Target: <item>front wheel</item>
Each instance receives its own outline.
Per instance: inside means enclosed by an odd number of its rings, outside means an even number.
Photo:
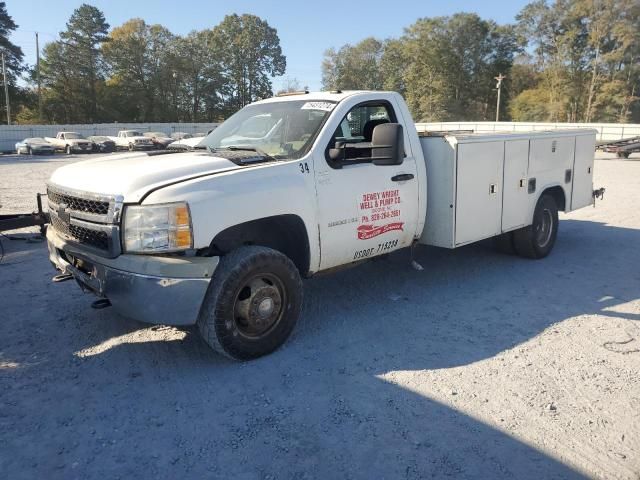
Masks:
[[[513,235],[514,246],[517,253],[522,256],[535,259],[544,258],[550,253],[554,246],[558,229],[558,209],[554,197],[548,194],[543,194],[538,201],[534,210],[533,221],[531,225],[515,231]]]
[[[283,344],[291,334],[300,314],[302,303],[302,283],[298,270],[288,257],[273,249],[257,246],[245,246],[233,251],[222,258],[213,276],[199,315],[198,322],[200,333],[209,346],[219,353],[237,360],[248,360],[271,353]]]
[[[29,155],[33,155],[32,149],[33,148],[29,147],[27,149],[27,154]]]
[[[69,155],[72,153],[71,148],[68,144],[65,148],[65,152],[68,156]]]
[[[129,143],[128,148],[129,151],[134,151],[134,145],[131,143]]]

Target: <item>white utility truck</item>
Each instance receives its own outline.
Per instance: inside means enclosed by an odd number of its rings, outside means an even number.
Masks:
[[[53,173],[47,188],[51,222],[47,235],[51,262],[63,273],[54,277],[57,282],[74,278],[84,289],[98,295],[94,308],[113,306],[120,314],[149,323],[180,325],[197,324],[206,342],[219,352],[236,359],[250,359],[272,352],[288,338],[299,316],[302,303],[302,278],[419,244],[453,248],[491,237],[524,257],[544,258],[554,246],[558,229],[558,210],[567,212],[593,204],[595,195],[592,182],[596,132],[588,129],[506,134],[419,135],[403,98],[394,92],[337,91],[276,97],[244,107],[205,138],[196,150],[184,152],[162,151],[91,160],[62,167]]]
[[[76,132],[58,132],[55,138],[51,137],[45,137],[45,140],[54,146],[55,150],[62,151],[68,154],[79,152],[90,153],[93,149],[93,143]]]
[[[135,130],[120,130],[117,136],[110,136],[109,138],[114,141],[116,145],[116,149],[128,149],[129,151],[142,150],[147,150],[155,148],[152,138],[144,135],[143,133]]]

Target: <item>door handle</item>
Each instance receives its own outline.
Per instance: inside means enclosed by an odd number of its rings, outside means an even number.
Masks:
[[[412,174],[399,174],[392,177],[391,178],[392,181],[397,182],[406,181],[410,180],[414,178],[414,175]]]

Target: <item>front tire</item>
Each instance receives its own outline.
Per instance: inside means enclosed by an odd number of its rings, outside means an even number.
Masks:
[[[71,155],[72,151],[71,152],[71,148],[68,144],[65,148],[65,152],[67,155]]]
[[[33,155],[33,153],[31,147],[28,147],[27,150],[27,154],[29,155]]]
[[[233,251],[222,258],[214,274],[199,314],[198,324],[201,335],[210,347],[217,352],[236,360],[249,360],[271,353],[285,342],[293,330],[300,314],[303,299],[301,278],[297,269],[289,258],[276,250],[259,246],[245,246]]]
[[[133,152],[134,150],[134,145],[131,143],[129,143],[128,148],[129,151]]]
[[[521,256],[536,259],[540,259],[545,257],[550,253],[554,246],[557,235],[558,227],[558,209],[554,197],[548,194],[543,194],[537,202],[533,217],[533,221],[531,225],[515,231],[513,234],[514,246],[517,253]]]

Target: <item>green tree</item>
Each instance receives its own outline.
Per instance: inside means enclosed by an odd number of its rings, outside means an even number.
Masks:
[[[102,12],[95,7],[87,4],[83,4],[74,11],[66,25],[66,30],[60,33],[61,41],[64,46],[65,55],[64,60],[74,72],[75,80],[72,90],[78,110],[77,114],[79,120],[93,122],[98,120],[98,82],[103,81],[103,67],[100,49],[100,45],[109,39],[107,35],[109,27]],[[49,75],[55,75],[54,71],[50,71]]]
[[[384,43],[370,36],[355,45],[344,45],[338,50],[331,48],[325,52],[322,67],[322,79],[323,87],[328,90],[341,89],[346,90],[382,90],[384,83],[381,68],[381,62],[384,50]]]
[[[79,90],[77,86],[78,82],[73,66],[68,59],[67,52],[68,46],[62,42],[57,41],[46,44],[43,50],[43,58],[41,62],[41,76],[45,90],[43,96],[44,113],[50,122],[71,123],[80,120],[74,109],[79,102],[75,95]]]
[[[272,95],[272,87],[271,78],[284,74],[286,67],[286,59],[282,52],[276,29],[269,26],[267,22],[256,16],[248,14],[240,15],[233,14],[225,17],[222,22],[213,29],[213,39],[220,63],[223,67],[222,74],[225,80],[226,88],[224,92],[224,100],[228,111],[234,111],[256,100]]]
[[[542,88],[548,92],[546,110],[548,114],[547,120],[564,121],[598,121],[616,119],[624,122],[633,117],[637,103],[639,46],[640,42],[640,4],[635,0],[556,0],[553,4],[539,0],[526,6],[518,16],[518,27],[522,35],[528,36],[535,55],[533,65],[539,74],[539,84],[532,89]],[[618,113],[613,116],[614,106]]]
[[[176,50],[175,63],[180,81],[179,93],[181,97],[186,117],[192,121],[213,121],[218,117],[223,107],[223,98],[227,92],[221,60],[220,44],[216,40],[216,36],[212,30],[205,30],[201,31],[193,31],[183,38],[179,38],[176,43]]]
[[[10,41],[9,38],[12,32],[16,30],[18,26],[8,12],[6,6],[6,2],[0,2],[0,48],[5,54],[5,63],[7,74],[7,82],[12,105],[12,117],[28,102],[29,96],[27,91],[19,86],[17,81],[20,76],[25,70],[23,63],[24,54],[21,48]],[[0,103],[6,108],[4,97],[2,93]]]
[[[493,118],[495,101],[494,77],[501,73],[508,74],[516,53],[522,49],[514,28],[507,26],[498,26],[495,22],[483,20],[475,14],[460,13],[449,17],[424,18],[407,28],[405,35],[400,39],[401,47],[394,46],[393,54],[395,59],[392,63],[395,69],[403,72],[401,80],[395,78],[394,83],[402,88],[415,118],[422,121],[465,119],[474,120],[484,120]],[[503,104],[507,103],[508,95]]]
[[[120,97],[118,104],[126,107],[126,116],[127,120],[146,121],[168,120],[169,115],[166,102],[159,102],[157,98],[168,98],[167,75],[170,71],[170,48],[175,40],[174,36],[162,25],[148,25],[141,19],[133,19],[110,31],[109,40],[102,45],[102,53],[109,72],[108,87],[116,95]]]

